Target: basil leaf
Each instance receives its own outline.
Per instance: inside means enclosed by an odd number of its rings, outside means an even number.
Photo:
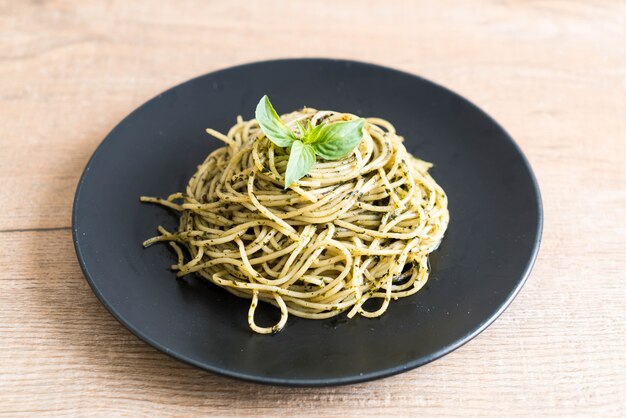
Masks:
[[[285,174],[285,184],[284,188],[287,189],[291,184],[300,179],[306,174],[307,174],[316,161],[315,151],[311,145],[305,144],[299,140],[295,140],[292,145],[291,149]]]
[[[309,140],[317,155],[327,160],[334,160],[342,158],[351,152],[360,142],[363,136],[364,119],[360,118],[350,121],[323,125]]]
[[[296,138],[293,132],[281,120],[271,103],[267,95],[264,95],[259,102],[256,108],[255,116],[263,132],[269,140],[279,147],[287,147],[291,145]]]
[[[314,127],[311,124],[310,120],[309,119],[308,124],[307,133],[304,138],[303,141],[306,143],[310,143],[310,144],[314,143],[318,141],[321,130],[327,125],[323,123],[322,123]]]
[[[301,123],[300,121],[296,121],[296,123],[299,129],[300,133],[300,137],[303,138],[306,134],[307,131]]]

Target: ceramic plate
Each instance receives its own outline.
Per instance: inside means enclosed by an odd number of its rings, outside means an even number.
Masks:
[[[316,386],[352,383],[388,376],[420,366],[453,351],[480,333],[504,311],[526,281],[538,251],[542,225],[542,210],[538,187],[528,162],[514,141],[494,120],[463,97],[417,76],[375,65],[349,61],[320,59],[297,59],[262,62],[234,67],[195,78],[158,95],[125,118],[102,142],[87,165],[76,192],[73,213],[73,233],[77,256],[88,282],[99,299],[119,321],[142,340],[177,359],[223,375],[269,384]],[[155,235],[158,223],[172,229],[178,224],[175,214],[159,206],[139,203],[139,195],[164,196],[182,189],[207,154],[222,144],[205,133],[207,126],[225,132],[234,123],[237,115],[252,119],[257,101],[267,93],[276,108],[285,111],[307,106],[381,117],[394,124],[412,154],[435,164],[431,173],[448,195],[451,220],[441,247],[430,256],[432,272],[427,285],[416,295],[393,302],[381,318],[347,320],[344,315],[328,320],[306,320],[290,316],[285,329],[276,335],[255,335],[247,325],[248,300],[240,299],[219,288],[191,276],[179,281],[169,269],[175,258],[167,244],[143,249],[141,242]],[[272,308],[259,311],[259,322],[270,322],[276,315]]]

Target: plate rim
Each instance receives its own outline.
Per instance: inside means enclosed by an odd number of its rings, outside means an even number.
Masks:
[[[468,99],[444,86],[415,74],[379,64],[349,59],[312,57],[282,58],[247,62],[202,74],[177,84],[148,99],[119,121],[96,147],[84,168],[76,187],[72,207],[72,239],[77,258],[82,272],[92,291],[100,302],[115,319],[136,337],[154,348],[179,361],[216,374],[249,382],[280,386],[303,387],[326,387],[360,383],[388,377],[420,367],[453,352],[473,339],[481,333],[500,317],[503,312],[509,307],[527,281],[536,262],[542,239],[544,218],[543,201],[536,176],[526,156],[513,138],[494,118]],[[520,157],[524,167],[528,172],[536,199],[537,221],[536,237],[533,243],[532,251],[519,280],[515,287],[502,302],[496,312],[484,320],[479,327],[453,343],[445,346],[428,356],[410,360],[400,365],[362,374],[333,378],[307,379],[269,377],[235,371],[199,361],[174,351],[148,336],[121,315],[109,302],[96,285],[85,262],[79,242],[78,230],[76,222],[80,197],[84,184],[93,162],[111,140],[114,133],[128,120],[154,100],[162,95],[187,84],[192,83],[204,77],[260,65],[298,62],[315,63],[326,63],[362,66],[410,77],[446,92],[476,111],[501,131]]]

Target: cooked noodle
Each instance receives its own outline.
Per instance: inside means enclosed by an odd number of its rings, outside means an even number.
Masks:
[[[285,326],[289,314],[304,318],[319,319],[332,317],[346,311],[349,319],[358,314],[367,317],[377,317],[385,312],[391,300],[415,294],[426,282],[429,274],[428,255],[439,246],[448,224],[447,198],[443,190],[428,173],[431,164],[418,159],[407,152],[400,137],[389,122],[376,118],[366,118],[363,141],[349,156],[337,161],[317,161],[307,176],[284,191],[284,176],[288,155],[287,151],[272,144],[263,134],[256,120],[245,121],[238,117],[237,122],[226,135],[210,129],[206,131],[227,144],[209,155],[190,180],[185,192],[172,194],[166,199],[142,197],[141,201],[158,203],[180,212],[178,231],[168,231],[159,225],[160,235],[144,242],[145,247],[159,241],[169,241],[179,260],[172,267],[179,277],[194,273],[240,297],[251,299],[248,322],[251,329],[262,334],[278,332]],[[353,119],[353,115],[305,108],[282,117],[286,124],[297,132],[297,121],[305,122],[310,119],[313,125]],[[260,300],[280,308],[280,320],[273,326],[260,326],[255,321],[255,311]]]

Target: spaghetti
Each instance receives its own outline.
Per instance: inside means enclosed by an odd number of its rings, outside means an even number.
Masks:
[[[169,231],[159,225],[159,235],[144,242],[144,246],[168,240],[179,260],[172,267],[179,277],[194,273],[240,297],[251,299],[247,322],[253,331],[264,334],[279,332],[284,327],[289,314],[304,318],[319,319],[333,317],[345,311],[350,319],[356,315],[376,317],[384,313],[391,301],[414,294],[426,283],[429,274],[428,255],[439,246],[449,221],[446,194],[427,172],[432,165],[410,155],[391,123],[378,118],[366,118],[362,142],[349,156],[337,161],[318,160],[308,174],[283,191],[288,152],[267,140],[256,120],[245,121],[239,116],[237,122],[226,135],[208,128],[208,133],[227,144],[209,155],[191,178],[185,191],[170,195],[167,199],[141,197],[141,201],[161,204],[180,213],[178,231]],[[294,130],[310,121],[312,126],[354,119],[355,115],[305,108],[281,117],[283,122]],[[273,326],[257,325],[254,314],[260,300],[280,308],[280,320]]]

